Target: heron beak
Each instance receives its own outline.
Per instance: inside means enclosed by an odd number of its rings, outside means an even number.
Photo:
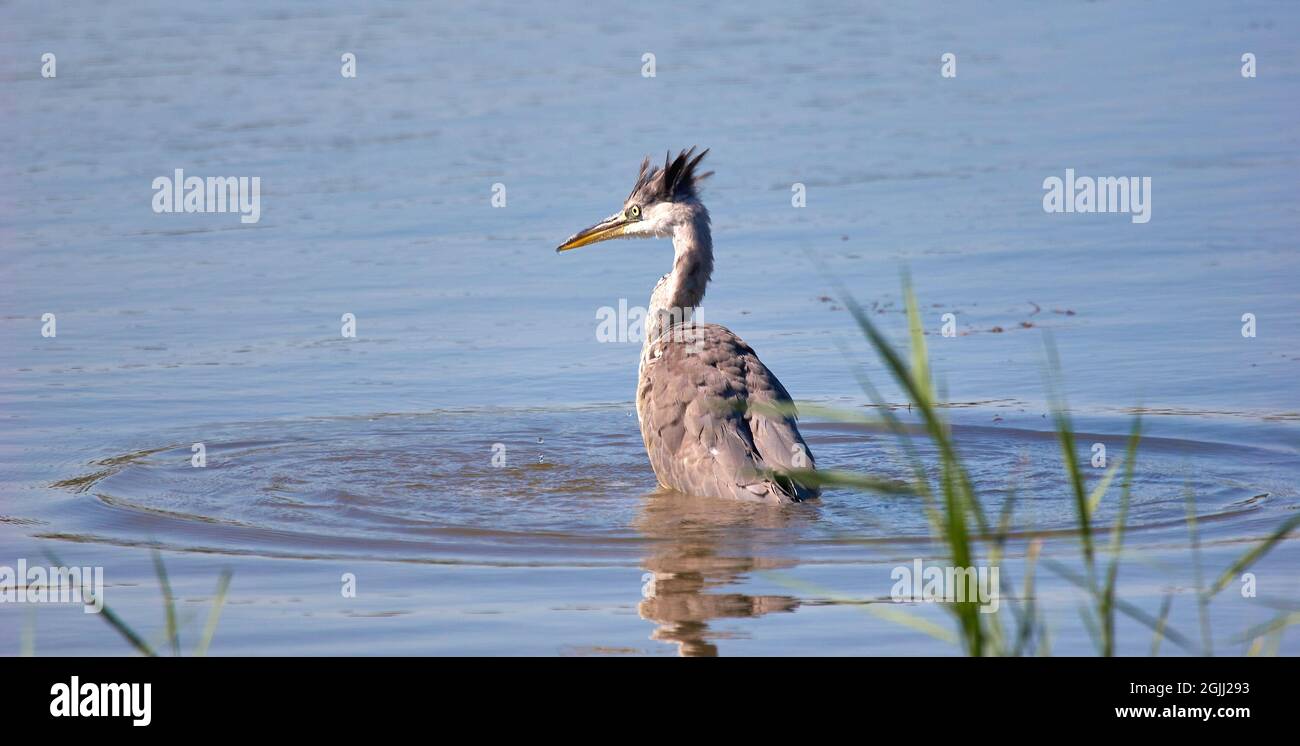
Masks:
[[[599,242],[621,237],[624,233],[630,222],[621,212],[602,221],[573,235],[555,249],[557,253]]]

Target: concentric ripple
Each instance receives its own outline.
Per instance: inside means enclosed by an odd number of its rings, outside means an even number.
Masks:
[[[928,528],[917,499],[832,489],[820,502],[780,508],[690,498],[656,490],[633,415],[620,407],[572,411],[454,412],[231,425],[205,441],[206,467],[193,466],[191,444],[166,444],[98,462],[85,474],[59,483],[73,494],[67,509],[89,540],[130,543],[145,537],[175,548],[290,556],[367,556],[415,562],[589,563],[618,562],[645,555],[647,544],[703,535],[743,547],[746,555],[770,554],[797,559],[831,558],[848,546],[924,540]],[[1139,453],[1129,523],[1135,530],[1182,524],[1190,491],[1200,517],[1233,520],[1269,502],[1269,488],[1251,481],[1271,454],[1249,448],[1164,439],[1146,439]],[[1075,526],[1073,502],[1067,487],[1054,434],[1008,427],[956,427],[958,442],[989,510],[999,510],[1009,491],[1015,492],[1014,526],[1021,532],[1068,531]],[[891,436],[868,428],[813,422],[804,428],[820,465],[904,480],[909,473]],[[1097,520],[1107,522],[1113,514],[1117,486],[1098,509]],[[1096,436],[1111,443],[1112,459],[1122,455],[1123,438]],[[1094,483],[1105,470],[1089,469]],[[1270,474],[1282,465],[1268,462]]]

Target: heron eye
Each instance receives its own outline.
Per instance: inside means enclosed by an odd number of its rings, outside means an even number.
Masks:
[[[631,205],[633,206],[628,207],[625,213],[628,218],[633,219],[637,219],[640,217],[641,211],[640,207],[636,205]]]

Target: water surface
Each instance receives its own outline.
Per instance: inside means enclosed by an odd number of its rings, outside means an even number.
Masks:
[[[70,562],[105,565],[111,606],[152,634],[163,621],[147,546],[161,546],[195,636],[221,567],[236,573],[213,653],[932,654],[957,650],[869,611],[888,600],[892,567],[939,555],[914,500],[833,490],[820,503],[779,509],[691,500],[656,490],[632,411],[637,344],[596,341],[599,308],[642,304],[670,258],[667,242],[618,242],[555,256],[557,242],[620,205],[642,156],[698,144],[712,149],[708,191],[718,262],[705,313],[745,337],[800,401],[871,415],[853,368],[860,365],[891,403],[902,401],[842,306],[841,282],[901,341],[899,269],[909,268],[926,315],[933,362],[975,479],[995,508],[1013,487],[1018,495],[1010,571],[1018,574],[1028,541],[1043,536],[1045,556],[1075,557],[1072,510],[1044,402],[1044,334],[1056,339],[1082,448],[1101,441],[1119,459],[1134,411],[1145,413],[1123,592],[1151,613],[1172,593],[1172,623],[1196,627],[1185,496],[1195,494],[1207,575],[1223,567],[1297,508],[1300,312],[1296,243],[1297,71],[1291,64],[1300,16],[1290,3],[1186,3],[895,7],[659,4],[654,24],[626,22],[641,13],[483,4],[436,12],[399,4],[284,7],[239,2],[220,6],[11,4],[2,9],[0,235],[0,565],[53,550]],[[1123,215],[1045,215],[1040,183],[1068,167],[1082,174],[1152,176],[1152,222],[1135,226]],[[235,215],[154,215],[151,180],[179,168],[192,174],[261,176],[262,220],[244,226]],[[0,651],[12,655],[32,628],[38,654],[125,652],[109,627],[73,608],[0,607]],[[1299,552],[1288,540],[1258,565],[1260,599],[1226,591],[1212,608],[1219,644],[1295,603]],[[877,429],[804,418],[819,464],[905,477],[891,439]],[[1058,654],[1091,652],[1071,585],[1045,573],[1040,586]],[[1127,623],[1120,650],[1145,655],[1151,634]],[[1257,54],[1260,77],[1240,78],[1241,52]],[[958,53],[958,78],[940,78],[938,58]],[[357,54],[358,78],[339,76],[340,54]],[[40,79],[39,59],[57,53],[58,78]],[[938,336],[942,313],[955,314],[959,336]],[[58,337],[39,336],[45,312],[57,313]],[[909,606],[908,612],[946,624],[941,608]],[[358,577],[358,597],[340,597],[342,574]],[[189,466],[194,442],[206,444],[208,467]],[[342,314],[357,316],[357,338],[340,337]],[[793,183],[807,186],[807,207],[790,206]],[[644,52],[656,54],[657,77],[640,76]],[[1257,337],[1240,335],[1243,313],[1258,318]],[[507,187],[507,207],[490,206],[496,183]]]

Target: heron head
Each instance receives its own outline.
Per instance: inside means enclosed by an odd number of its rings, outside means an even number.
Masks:
[[[565,251],[598,242],[618,238],[671,236],[676,226],[691,220],[699,207],[698,184],[713,172],[696,173],[696,168],[707,153],[707,148],[696,155],[694,147],[682,151],[674,158],[668,154],[662,167],[651,165],[648,157],[643,161],[638,178],[630,194],[619,211],[592,226],[573,235],[557,248],[557,252]]]

